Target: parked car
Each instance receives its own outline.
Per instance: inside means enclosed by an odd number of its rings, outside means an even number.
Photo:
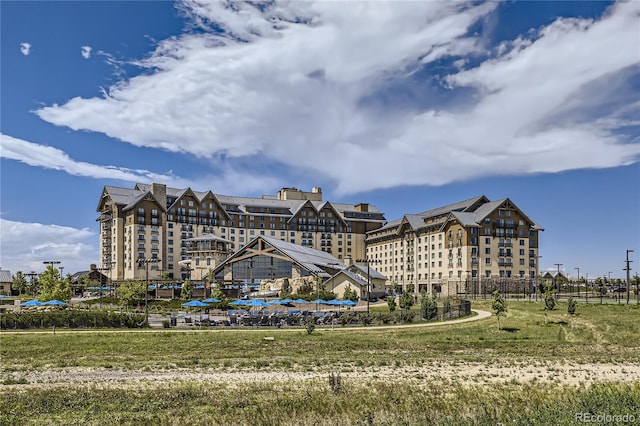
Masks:
[[[367,297],[368,296],[363,296],[359,299],[362,301],[377,302],[378,300],[379,299],[375,296],[371,296]]]
[[[614,285],[611,289],[612,292],[625,293],[626,293],[627,290],[626,287],[618,285]]]

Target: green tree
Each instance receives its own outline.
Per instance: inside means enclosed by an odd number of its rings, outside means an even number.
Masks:
[[[437,310],[436,297],[434,293],[432,296],[427,295],[424,291],[421,294],[421,310],[422,318],[426,320],[430,320],[437,316]]]
[[[135,306],[140,304],[144,300],[146,283],[138,281],[131,281],[129,280],[124,282],[119,285],[117,293],[118,297],[123,305],[130,306]]]
[[[192,297],[192,290],[191,283],[189,279],[186,279],[183,284],[182,286],[181,293],[181,299],[186,300],[190,300]]]
[[[343,300],[350,300],[356,302],[358,301],[358,296],[357,292],[353,289],[348,284],[344,291],[343,296]]]
[[[390,296],[386,299],[389,309],[390,312],[394,312],[395,311],[397,306],[396,304],[395,297]]]
[[[569,297],[567,307],[567,311],[569,315],[574,315],[576,310],[576,305],[577,305],[575,300],[573,297]]]
[[[443,301],[443,315],[447,315],[451,310],[451,298],[448,296],[446,296]]]
[[[406,311],[410,310],[414,303],[414,298],[413,296],[410,292],[406,291],[402,293],[402,294],[399,298],[399,307],[404,310]]]
[[[555,309],[556,302],[555,295],[556,291],[553,285],[549,283],[545,283],[544,288],[545,290],[543,296],[544,301],[544,305],[545,325],[547,322],[547,315],[548,311],[551,311]]]
[[[40,287],[38,294],[37,299],[42,301],[46,301],[55,299],[67,302],[71,300],[71,291],[69,281],[61,279],[58,269],[51,265],[50,264],[42,274],[41,274],[39,279]]]
[[[28,286],[28,284],[26,278],[21,271],[19,271],[13,276],[12,287],[13,289],[19,292],[19,294],[23,294],[27,292]]]
[[[507,308],[506,300],[502,297],[498,290],[494,290],[493,295],[494,299],[492,305],[492,309],[495,316],[496,314],[498,325],[498,330],[501,330],[500,317],[502,316],[506,316]]]
[[[222,290],[220,285],[218,284],[213,284],[213,286],[212,297],[221,300],[225,300],[226,298],[226,296]]]

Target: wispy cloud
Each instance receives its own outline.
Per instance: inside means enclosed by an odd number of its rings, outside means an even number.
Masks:
[[[98,251],[95,246],[96,235],[92,230],[37,223],[29,223],[7,220],[0,218],[0,227],[2,234],[0,241],[0,253],[2,253],[2,268],[10,270],[13,275],[18,271],[28,272],[32,271],[41,272],[44,268],[43,261],[52,260],[58,260],[64,268],[64,274],[88,269],[90,263],[98,263]]]
[[[203,174],[197,179],[189,179],[171,174],[156,173],[148,170],[123,168],[111,165],[99,165],[91,163],[73,160],[68,154],[61,150],[53,147],[34,143],[0,133],[0,158],[15,160],[31,166],[61,171],[71,175],[89,177],[97,179],[109,179],[130,182],[160,182],[179,187],[190,187],[197,190],[206,190],[218,188],[223,188],[230,193],[241,193],[246,191],[246,185],[257,190],[268,190],[280,184],[277,180],[256,174],[240,172],[222,164],[215,175]]]
[[[22,54],[26,56],[30,54],[31,44],[27,42],[24,42],[20,43],[20,50]]]
[[[81,49],[81,54],[85,59],[89,59],[91,55],[92,47],[88,46],[82,46]]]
[[[178,4],[182,12],[198,30],[160,42],[152,55],[137,62],[149,72],[114,84],[102,98],[73,98],[65,104],[42,108],[36,113],[46,121],[74,129],[100,132],[132,144],[212,158],[231,168],[234,158],[263,157],[297,170],[334,180],[342,193],[411,184],[440,184],[497,174],[507,175],[617,166],[638,161],[638,141],[625,138],[607,117],[620,117],[639,63],[637,48],[640,2],[616,3],[598,20],[558,18],[554,23],[496,47],[492,55],[482,51],[472,27],[496,11],[497,1],[478,5],[468,2],[297,2],[260,5],[187,0]],[[448,75],[432,76],[444,86],[435,88],[462,95],[455,104],[439,105],[415,84],[414,76],[446,57],[454,64]],[[603,79],[622,79],[616,90],[605,86],[588,98],[583,95]],[[400,104],[393,96],[398,90],[411,93],[415,102]],[[584,108],[585,102],[608,108]]]

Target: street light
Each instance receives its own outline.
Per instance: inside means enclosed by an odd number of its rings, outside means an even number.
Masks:
[[[370,292],[371,281],[370,274],[370,264],[374,263],[375,264],[381,263],[381,260],[377,259],[373,259],[366,258],[364,259],[360,259],[355,261],[358,263],[366,263],[367,265],[367,313],[370,313],[370,297],[371,299]]]
[[[556,298],[559,298],[560,288],[560,282],[558,279],[558,278],[560,274],[560,266],[564,265],[560,263],[556,263],[553,265],[557,266],[557,274],[555,278],[556,278],[557,286],[557,291]]]
[[[43,261],[42,263],[46,265],[51,265],[49,266],[55,267],[52,265],[57,265],[61,263],[60,261],[55,260],[53,261]]]
[[[160,262],[160,259],[156,258],[149,259],[138,259],[138,264],[141,268],[143,263],[146,267],[146,276],[145,280],[146,284],[145,291],[145,322],[147,327],[149,327],[149,323],[148,300],[149,278],[149,264],[156,263]]]
[[[577,270],[578,287],[578,296],[579,298],[580,286],[580,269],[579,267],[575,267],[577,268],[573,268]]]
[[[109,287],[113,286],[112,285],[111,273],[114,262],[111,262],[106,265],[110,265],[107,267],[96,268],[96,270],[101,271],[109,271]],[[100,278],[99,297],[100,295],[99,304],[99,309],[101,309],[101,305],[103,293],[102,292],[103,287],[102,276]]]
[[[35,271],[31,271],[30,273],[23,274],[27,277],[30,277],[30,288],[32,297],[35,297],[35,292],[34,277],[37,277],[38,275]]]

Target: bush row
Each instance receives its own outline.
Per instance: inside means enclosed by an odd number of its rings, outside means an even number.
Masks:
[[[3,314],[0,318],[0,329],[24,329],[58,327],[75,328],[140,328],[145,326],[145,316],[142,314],[136,314],[100,311],[68,310],[61,311],[25,312],[15,312]]]

